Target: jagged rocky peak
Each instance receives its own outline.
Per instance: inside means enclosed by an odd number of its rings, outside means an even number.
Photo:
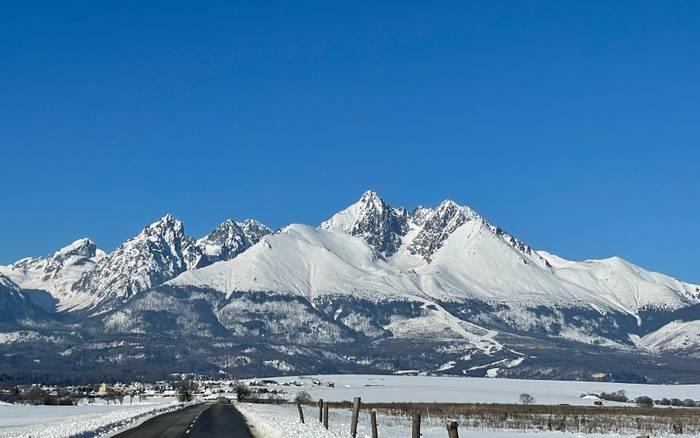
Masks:
[[[83,238],[77,240],[46,257],[26,258],[20,260],[7,267],[11,270],[26,273],[30,273],[30,271],[43,271],[47,273],[60,269],[65,265],[78,265],[101,258],[105,255],[104,251],[98,249],[95,243],[88,238]]]
[[[118,297],[127,297],[162,283],[189,269],[200,267],[204,263],[202,252],[193,239],[185,234],[183,223],[169,214],[143,229],[139,234],[120,245],[111,253],[99,261],[96,267],[83,275],[75,286],[76,288],[96,294],[101,298]]]
[[[174,242],[185,237],[184,230],[184,226],[181,221],[175,218],[170,214],[166,214],[165,216],[145,227],[136,238],[140,237],[150,239],[164,239],[168,242]]]
[[[375,192],[367,190],[356,203],[338,213],[320,225],[321,229],[340,232],[363,238],[366,242],[379,252],[387,256],[394,254],[401,244],[401,238],[408,230],[408,214],[404,208],[393,208],[387,203]]]
[[[253,219],[247,219],[238,223],[238,224],[244,232],[251,242],[256,243],[262,239],[266,235],[271,233],[272,231],[269,227]]]
[[[429,215],[435,211],[430,208],[420,205],[418,205],[413,211],[410,215],[410,218],[413,223],[419,226],[423,226],[425,223]]]
[[[106,253],[98,249],[96,244],[90,238],[82,238],[75,241],[54,253],[53,257],[84,257],[90,258],[102,256]]]
[[[204,262],[201,250],[196,244],[195,240],[191,237],[186,235],[183,223],[178,219],[174,218],[171,214],[166,214],[162,218],[146,227],[135,239],[145,238],[151,241],[156,242],[160,245],[167,244],[170,254],[177,260],[183,261],[185,265],[185,270],[197,268],[202,266]]]
[[[421,207],[417,208],[414,212],[415,222],[423,227],[408,247],[408,250],[411,254],[420,256],[429,261],[435,252],[440,248],[445,240],[458,228],[468,221],[479,217],[475,212],[468,207],[459,205],[453,201],[449,200],[445,200],[434,210]]]
[[[93,265],[106,255],[102,250],[98,249],[95,243],[91,240],[87,238],[77,240],[56,252],[51,256],[44,259],[37,259],[36,268],[43,270],[44,274],[42,278],[44,281],[55,280],[54,285],[57,290],[63,288],[71,282],[75,280],[81,271],[90,269]]]
[[[209,262],[213,262],[223,260],[230,260],[256,243],[264,236],[272,232],[268,227],[254,220],[250,219],[240,222],[238,222],[228,219],[216,228],[208,235],[198,240],[197,244],[201,250],[208,258]]]

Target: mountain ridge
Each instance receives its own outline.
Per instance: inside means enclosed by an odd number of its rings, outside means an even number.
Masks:
[[[99,356],[127,362],[139,370],[167,356],[172,363],[240,373],[300,373],[322,369],[387,372],[405,367],[443,374],[552,378],[591,378],[602,371],[645,381],[692,378],[698,370],[693,361],[700,348],[694,342],[700,315],[700,286],[655,273],[618,258],[574,262],[531,247],[470,209],[447,199],[433,208],[419,206],[411,211],[388,204],[376,192],[366,191],[359,200],[315,227],[296,223],[274,231],[253,220],[225,221],[199,240],[186,234],[182,222],[167,214],[107,254],[100,254],[90,240],[77,241],[50,256],[66,259],[85,258],[89,268],[81,273],[77,289],[92,299],[87,305],[62,309],[63,342],[90,350],[92,345],[114,345],[115,339],[128,339],[148,353],[138,353],[121,347],[109,347]],[[203,351],[194,358],[173,353],[190,344],[187,351]],[[662,356],[670,365],[665,374],[654,367]],[[674,339],[673,350],[658,346],[666,339]],[[572,360],[572,352],[585,352],[589,355]],[[621,366],[603,359],[618,356]],[[77,347],[61,359],[70,362]],[[16,329],[24,329],[19,317]]]

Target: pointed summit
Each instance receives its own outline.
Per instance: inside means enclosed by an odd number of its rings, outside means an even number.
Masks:
[[[105,253],[98,249],[95,243],[90,238],[81,238],[62,248],[54,253],[52,257],[65,257],[76,256],[92,258],[92,257],[105,255],[103,254]]]
[[[358,201],[321,224],[319,228],[325,230],[339,232],[362,238],[379,252],[387,256],[394,254],[400,245],[401,237],[408,231],[408,216],[405,210],[393,208],[387,203],[374,191],[366,191]]]
[[[381,208],[387,205],[385,201],[380,197],[378,193],[374,191],[369,190],[365,191],[358,202],[368,206],[372,206],[375,208]]]
[[[168,213],[159,219],[148,226],[151,227],[163,226],[168,227],[181,226],[182,222],[178,219],[176,219],[172,214]]]
[[[167,214],[144,228],[139,235],[142,236],[150,236],[159,235],[164,236],[169,234],[173,236],[184,236],[184,227],[181,221],[175,218],[171,214]]]

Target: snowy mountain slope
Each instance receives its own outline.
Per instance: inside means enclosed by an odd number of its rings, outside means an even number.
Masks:
[[[470,221],[454,230],[447,242],[432,255],[433,259],[430,263],[419,256],[403,257],[400,263],[392,263],[394,259],[386,260],[361,238],[295,224],[264,238],[259,244],[232,260],[185,273],[167,284],[212,288],[228,294],[243,291],[254,291],[300,295],[312,300],[321,295],[347,295],[373,300],[404,298],[428,300],[434,299],[469,298],[531,304],[591,305],[596,304],[602,307],[610,305],[585,289],[561,281],[510,246],[480,221]]]
[[[668,312],[675,308],[698,303],[692,292],[694,286],[646,271],[622,261],[568,262],[544,252],[537,252],[468,208],[447,200],[434,209],[421,207],[404,217],[405,210],[391,207],[374,192],[366,192],[359,201],[331,218],[316,229],[296,223],[268,236],[235,259],[185,273],[166,284],[182,288],[204,288],[218,291],[230,299],[253,292],[271,295],[281,294],[306,299],[321,311],[359,333],[372,337],[388,333],[391,337],[414,338],[440,337],[443,332],[476,343],[484,338],[483,333],[475,338],[469,333],[492,330],[620,348],[632,346],[629,335],[645,334],[640,305]],[[388,303],[414,303],[423,310],[413,313],[399,306],[385,314]],[[375,311],[368,310],[365,303],[374,303]]]
[[[91,302],[90,294],[73,286],[81,277],[85,273],[93,269],[96,265],[106,254],[89,239],[85,238],[76,241],[49,256],[36,258],[25,258],[7,266],[0,266],[0,273],[5,274],[23,289],[48,292],[58,301],[57,310],[76,310]]]
[[[197,245],[208,259],[209,263],[225,260],[230,260],[256,243],[271,231],[268,227],[254,220],[249,219],[239,223],[229,219],[224,222],[216,228],[209,234],[201,239],[197,240]]]
[[[386,259],[362,238],[296,224],[264,237],[260,243],[232,260],[182,274],[165,284],[172,287],[213,289],[225,294],[233,303],[242,300],[250,293],[281,294],[306,299],[318,309],[348,327],[369,337],[381,336],[385,333],[394,338],[430,339],[451,338],[471,345],[471,352],[499,351],[503,348],[494,340],[496,333],[455,316],[440,306],[439,300],[477,298],[503,301],[519,279],[528,283],[520,286],[520,291],[527,291],[538,298],[534,304],[552,305],[558,302],[564,305],[588,305],[578,296],[572,296],[573,285],[564,286],[552,277],[551,273],[534,262],[522,263],[530,257],[521,253],[481,221],[474,220],[454,229],[444,245],[436,251],[432,262],[410,254],[396,254],[402,263],[395,262],[394,258]],[[500,254],[502,264],[473,263],[485,256],[488,261],[492,253]],[[300,318],[302,313],[291,311],[282,318],[289,324]],[[491,282],[489,286],[477,285],[480,273]],[[239,312],[254,305],[249,303],[244,306],[235,305]],[[582,297],[589,291],[577,290]],[[498,275],[507,271],[512,277]],[[474,246],[465,245],[470,238]],[[459,271],[459,266],[466,266],[467,270]],[[503,280],[499,285],[493,278]],[[405,307],[415,306],[413,312]],[[473,261],[467,258],[476,253]],[[521,293],[519,303],[526,296]]]
[[[650,273],[623,261],[567,262],[543,252],[538,252],[485,220],[469,208],[447,200],[434,209],[422,208],[412,215],[402,215],[405,210],[392,208],[375,193],[367,191],[359,201],[326,221],[317,229],[295,224],[268,236],[236,259],[187,273],[174,280],[171,284],[207,287],[227,293],[239,291],[259,291],[302,295],[310,299],[325,294],[347,294],[374,299],[408,296],[428,300],[476,299],[489,302],[529,305],[583,307],[601,312],[614,311],[636,315],[642,305],[663,307],[683,305],[698,301],[692,293],[695,287],[661,275]]]
[[[637,345],[654,352],[690,350],[694,352],[700,352],[700,321],[674,321],[651,333],[637,340]]]
[[[288,326],[294,326],[299,319],[309,320],[308,311],[290,303],[301,300],[306,301],[329,317],[366,336],[373,337],[388,335],[397,338],[441,338],[460,339],[462,343],[468,342],[477,351],[499,351],[502,347],[493,339],[496,333],[454,317],[421,291],[418,276],[393,266],[362,238],[297,224],[293,224],[263,238],[261,242],[234,259],[184,273],[165,284],[171,287],[212,289],[224,293],[231,302],[220,313],[231,315],[231,308],[237,316],[258,304],[247,299],[246,295],[258,293],[296,297],[293,301],[280,302],[277,309],[271,297],[266,304],[267,312],[276,312],[279,316],[267,320],[269,325],[279,318]],[[381,317],[383,307],[393,307],[388,314]],[[375,307],[373,312],[363,311],[368,306]],[[286,313],[278,307],[287,307]]]
[[[443,299],[475,298],[486,301],[510,304],[577,306],[603,308],[607,308],[611,305],[590,291],[575,284],[561,281],[547,268],[542,267],[531,256],[516,249],[504,240],[482,221],[472,219],[454,230],[439,249],[431,256],[432,261],[411,267],[420,277],[423,291],[430,296]]]
[[[630,313],[637,313],[642,309],[649,307],[675,309],[698,303],[700,299],[700,286],[682,282],[677,279],[658,273],[648,271],[625,260],[617,257],[599,260],[588,260],[580,262],[566,260],[543,251],[537,252],[554,267],[554,275],[569,282],[580,285],[595,292]]]
[[[383,296],[396,297],[418,295],[420,291],[411,276],[403,276],[400,270],[384,261],[380,255],[362,239],[339,233],[316,229],[305,225],[293,224],[265,237],[247,251],[230,261],[220,262],[204,268],[182,274],[167,284],[183,286],[188,285],[215,289],[227,294],[239,291],[256,291],[304,296],[309,299],[324,294],[349,294],[377,300]]]

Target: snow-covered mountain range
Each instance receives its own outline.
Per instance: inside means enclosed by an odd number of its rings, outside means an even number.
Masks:
[[[411,211],[391,206],[375,192],[366,192],[358,201],[315,227],[295,223],[274,232],[256,221],[226,221],[199,240],[186,235],[183,224],[168,214],[107,254],[84,238],[46,257],[25,259],[1,268],[0,304],[21,298],[30,309],[12,319],[15,331],[39,329],[23,322],[42,317],[47,302],[34,303],[42,293],[51,297],[58,313],[46,312],[44,319],[54,319],[50,335],[61,332],[68,352],[61,360],[85,359],[85,350],[98,338],[101,346],[128,339],[134,345],[102,348],[100,362],[125,361],[135,370],[166,356],[183,366],[240,373],[295,373],[322,369],[389,372],[404,368],[447,374],[563,378],[608,375],[610,379],[655,380],[688,379],[698,371],[695,358],[700,346],[700,286],[641,268],[617,257],[601,260],[569,261],[545,251],[538,251],[489,222],[468,207],[446,200],[434,208],[420,206]],[[181,351],[195,348],[202,350],[195,360]],[[658,366],[661,356],[666,365],[661,373]],[[26,345],[36,346],[36,335]]]
[[[0,272],[25,289],[48,292],[57,302],[57,310],[70,310],[91,309],[102,303],[128,298],[144,290],[149,289],[177,276],[184,271],[205,266],[219,260],[229,260],[257,242],[263,236],[271,232],[267,227],[253,220],[248,220],[238,223],[228,219],[208,235],[196,241],[185,233],[183,223],[168,214],[143,229],[139,234],[120,245],[112,252],[108,254],[97,248],[94,242],[86,238],[78,240],[46,257],[25,258],[7,266],[0,266]]]
[[[296,294],[311,299],[321,295],[349,295],[376,299],[406,296],[435,300],[479,299],[486,302],[538,306],[586,307],[600,311],[621,312],[637,317],[647,307],[678,308],[700,303],[700,287],[664,275],[647,271],[619,258],[578,262],[568,261],[543,251],[534,251],[527,245],[490,223],[470,209],[448,200],[433,209],[422,207],[412,214],[389,206],[375,193],[367,191],[359,201],[321,224],[318,228],[293,224],[263,238],[261,243],[235,259],[184,273],[168,284],[208,287],[228,294],[239,291],[254,291]]]

